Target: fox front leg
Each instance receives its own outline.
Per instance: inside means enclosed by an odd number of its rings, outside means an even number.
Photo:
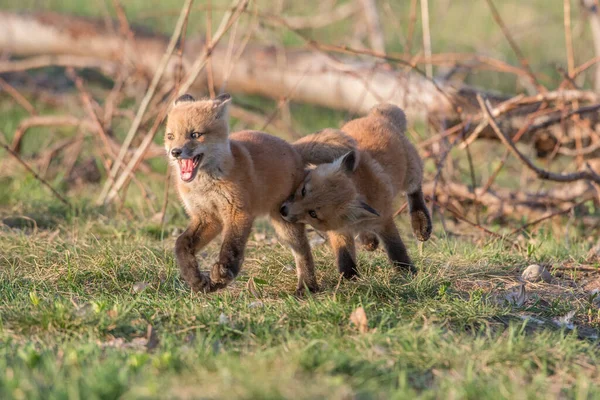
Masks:
[[[213,265],[210,275],[211,291],[226,287],[238,274],[242,266],[246,244],[251,230],[253,219],[238,219],[233,221],[225,222],[225,227],[223,233],[223,241],[220,252],[218,262]]]
[[[354,237],[350,234],[331,231],[328,235],[332,249],[335,255],[336,264],[338,268],[338,272],[346,279],[353,279],[359,275],[356,263],[356,254]]]
[[[278,211],[272,214],[272,222],[278,236],[281,241],[292,250],[294,257],[296,266],[296,270],[298,278],[296,293],[298,296],[302,296],[307,288],[311,292],[315,292],[319,290],[314,268],[314,263],[309,242],[306,235],[304,224],[295,224],[289,223],[283,220]]]
[[[204,247],[218,235],[221,229],[221,225],[215,222],[203,221],[199,219],[193,219],[187,229],[176,239],[175,252],[176,260],[183,278],[195,292],[206,292],[210,290],[210,278],[205,274],[201,273],[198,267],[198,263],[195,256],[198,251]]]

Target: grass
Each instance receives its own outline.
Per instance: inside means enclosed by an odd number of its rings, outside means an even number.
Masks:
[[[597,238],[569,218],[539,225],[516,237],[519,248],[446,218],[446,225],[461,236],[446,233],[436,219],[434,237],[419,250],[403,215],[397,221],[420,273],[411,278],[391,269],[382,251],[358,254],[362,278],[356,282],[339,282],[330,250],[324,245],[313,248],[322,291],[301,300],[292,296],[296,283],[292,254],[278,243],[265,221],[257,221],[240,277],[226,290],[208,295],[193,295],[179,276],[172,252],[175,237],[188,222],[172,190],[164,228],[154,212],[162,206],[164,159],[151,162],[152,172],[140,178],[154,197],[146,201],[133,185],[120,212],[93,207],[98,185],[69,186],[60,172],[60,158],[50,163],[49,181],[75,204],[69,210],[2,152],[0,160],[0,383],[0,398],[110,399],[115,398],[304,398],[308,399],[435,398],[575,398],[600,398],[598,334],[600,312],[595,275],[576,270],[578,266],[600,267],[598,262],[585,256]],[[561,2],[507,0],[496,4],[532,65],[546,83],[559,79],[553,62],[565,63]],[[431,3],[433,51],[477,51],[518,64],[482,0],[469,5],[467,25],[463,3],[440,0]],[[123,1],[129,19],[165,33],[171,30],[180,1]],[[292,126],[302,134],[341,124],[347,114],[299,104],[291,104]],[[530,263],[549,263],[555,280],[550,284],[527,284],[528,300],[519,306],[502,301],[518,285],[520,272]],[[382,13],[388,50],[403,51],[403,33],[407,28],[409,2],[389,1],[393,13]],[[76,130],[39,128],[27,133],[22,150],[28,159]],[[26,113],[0,92],[0,130],[9,140]],[[44,1],[42,9],[102,16],[102,2],[60,1]],[[66,91],[61,106],[49,106],[32,93],[25,93],[42,114],[82,113],[76,93]],[[520,90],[513,77],[484,72],[469,76],[468,82],[508,92]],[[491,153],[487,143],[473,144],[478,182],[485,182],[501,152]],[[334,26],[308,32],[315,39],[341,44],[352,33],[353,25],[344,20]],[[573,11],[578,63],[590,57],[589,34]],[[252,96],[237,97],[238,104],[270,113],[276,103]],[[498,179],[506,188],[516,184],[521,168],[510,160]],[[32,0],[4,0],[2,9],[36,10],[40,3]],[[219,251],[215,242],[198,254],[202,268],[207,270]],[[287,1],[283,15],[309,15],[314,9]],[[366,332],[351,323],[352,312],[362,306],[368,319]],[[189,32],[204,31],[204,11],[193,11]],[[553,320],[571,314],[574,330],[559,327]],[[286,44],[301,44],[293,33],[276,31]],[[97,142],[86,136],[83,155],[90,154]],[[465,159],[454,163],[469,183]],[[128,126],[115,125],[115,135],[121,139]],[[436,172],[432,159],[425,163],[430,176]],[[240,121],[233,121],[234,130],[247,127]],[[93,92],[102,104],[102,89]],[[50,71],[50,76],[62,77],[62,71]],[[259,9],[265,9],[266,0],[257,2]],[[421,33],[417,24],[414,47]]]
[[[163,230],[139,213],[131,219],[106,217],[106,211],[89,207],[84,196],[71,211],[47,196],[43,202],[16,204],[0,213],[9,225],[0,228],[0,379],[0,398],[472,398],[595,398],[600,378],[597,368],[600,356],[595,340],[579,338],[577,332],[559,329],[550,319],[575,311],[575,326],[595,330],[600,322],[596,300],[568,283],[582,280],[576,273],[556,277],[553,284],[528,284],[529,300],[519,308],[496,300],[512,289],[522,268],[530,262],[582,263],[589,244],[579,236],[568,245],[542,230],[531,236],[530,243],[539,243],[535,251],[515,251],[499,240],[476,241],[445,236],[439,229],[420,254],[410,234],[404,233],[420,272],[413,278],[396,272],[389,266],[383,252],[360,253],[361,280],[339,284],[331,253],[325,245],[313,249],[323,291],[304,299],[294,298],[295,278],[292,254],[275,241],[270,226],[259,220],[251,238],[242,274],[229,289],[208,295],[193,295],[180,278],[172,254],[174,231],[186,225],[176,203],[169,206],[169,221]],[[362,332],[350,322],[351,312],[362,306],[368,319],[368,332]],[[216,242],[200,253],[201,264],[206,270],[219,251]],[[41,221],[38,226],[13,224],[20,214]],[[543,325],[523,322],[528,315],[545,321]],[[397,221],[403,232],[410,232],[404,217]],[[148,325],[154,332],[149,343]]]

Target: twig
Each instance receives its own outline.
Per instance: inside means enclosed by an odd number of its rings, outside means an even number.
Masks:
[[[582,0],[581,3],[586,10],[592,34],[592,38],[594,46],[594,50],[597,57],[600,57],[600,16],[598,12],[599,5],[597,0]],[[595,71],[594,88],[597,92],[600,88],[600,66],[597,66]]]
[[[96,68],[109,75],[113,75],[116,70],[116,64],[112,62],[91,57],[66,55],[61,55],[57,56],[51,55],[44,55],[42,56],[36,56],[20,60],[10,61],[4,61],[0,62],[0,73],[16,72],[43,68],[51,66],[55,66],[81,68]]]
[[[524,224],[521,226],[508,233],[508,236],[511,236],[530,227],[560,215],[566,214],[568,213],[577,207],[589,201],[590,201],[589,197],[582,200],[563,210],[556,211],[545,216],[539,218],[531,222]]]
[[[106,133],[102,124],[94,110],[92,99],[88,92],[84,88],[81,78],[77,75],[73,69],[69,67],[67,70],[67,74],[74,82],[80,94],[83,104],[105,148],[105,153],[109,159],[110,158],[114,157],[107,134]]]
[[[161,228],[161,233],[164,229],[164,225],[167,207],[168,205],[168,197],[170,182],[172,178],[170,166],[168,163],[165,177],[165,181],[164,188],[165,186],[163,202],[161,209],[161,220],[160,224]]]
[[[420,0],[421,8],[421,13],[423,36],[423,44],[424,52],[426,59],[426,73],[427,77],[431,79],[433,77],[433,73],[431,61],[431,39],[430,30],[429,13],[428,0]]]
[[[486,0],[487,3],[492,13],[494,19],[501,29],[504,35],[508,41],[511,47],[517,56],[522,66],[528,73],[529,78],[531,79],[532,83],[536,85],[537,89],[541,92],[545,92],[546,90],[538,81],[526,58],[524,56],[519,47],[513,38],[503,21],[492,0]]]
[[[134,45],[134,41],[135,39],[126,15],[122,5],[119,0],[113,0],[113,5],[117,14],[117,17],[119,21],[121,34],[126,37],[130,45]]]
[[[382,31],[376,3],[374,0],[360,0],[364,14],[364,20],[367,26],[370,44],[372,49],[379,52],[385,53],[385,43]]]
[[[354,2],[349,2],[340,5],[331,10],[330,12],[321,14],[314,14],[306,17],[304,16],[286,16],[285,18],[288,24],[295,29],[318,29],[332,24],[349,18],[357,12],[358,8]]]
[[[36,111],[32,104],[17,90],[12,86],[5,81],[4,79],[0,78],[0,88],[5,91],[22,107],[31,115],[37,115]]]
[[[510,150],[505,148],[505,152],[499,164],[492,173],[486,183],[482,188],[482,192],[485,193],[489,190],[491,186],[497,177],[499,173],[504,166],[510,154]],[[513,140],[516,144],[520,139],[527,131],[533,120],[534,119],[530,119],[515,135]]]
[[[233,62],[231,59],[231,53],[229,52],[233,50],[233,41],[228,46],[228,52],[226,58],[226,72],[222,80],[221,86],[219,90],[220,94],[224,92],[227,86],[227,84],[235,65],[240,59],[242,55],[248,44],[254,30],[255,30],[259,23],[257,16],[258,11],[256,8],[253,16],[254,20],[249,23],[246,33],[236,53],[233,57]]]
[[[213,37],[212,42],[206,47],[204,52],[198,58],[191,69],[191,71],[183,85],[179,88],[178,93],[174,92],[171,99],[178,95],[186,92],[201,71],[206,62],[207,57],[210,57],[210,53],[214,47],[239,16],[240,16],[243,8],[247,6],[248,0],[239,0],[233,10],[225,15],[217,32]],[[131,173],[136,169],[150,145],[156,132],[166,116],[167,111],[171,104],[167,104],[159,113],[155,120],[153,125],[144,137],[140,145],[106,197],[105,203],[110,202],[116,197],[118,192],[127,182]]]
[[[71,207],[70,203],[59,193],[44,179],[37,174],[26,162],[21,159],[21,157],[6,144],[2,138],[0,145],[33,175],[35,179],[51,190],[52,193],[63,203],[69,207]]]
[[[431,200],[436,206],[448,211],[454,215],[457,219],[470,225],[485,233],[500,239],[504,239],[504,237],[496,232],[491,231],[484,227],[467,219],[467,218],[461,215],[457,212],[435,200],[431,199]]]
[[[268,116],[264,124],[260,130],[263,131],[269,126],[276,117],[279,112],[289,101],[300,83],[305,77],[308,71],[308,67],[307,69],[297,81],[293,87],[279,100],[277,108]]]
[[[573,72],[570,77],[573,79],[591,67],[600,62],[600,56],[596,56],[577,67],[573,70]]]
[[[496,122],[488,106],[479,93],[477,99],[482,110],[489,120],[490,125],[499,138],[521,162],[537,175],[538,178],[545,180],[560,182],[572,182],[580,180],[585,180],[592,181],[596,183],[600,183],[600,176],[593,172],[589,166],[587,171],[582,171],[574,173],[564,174],[551,172],[537,167],[526,157],[518,150],[510,138],[501,131]]]
[[[564,265],[565,264],[561,265],[553,266],[552,269],[561,270],[576,270],[588,272],[600,272],[600,267],[586,266],[578,266]]]
[[[45,115],[43,116],[35,116],[22,120],[15,131],[11,145],[11,150],[18,153],[20,150],[21,141],[28,129],[37,126],[71,126],[75,127],[86,123],[90,129],[93,129],[92,123],[87,120],[82,120],[73,116],[49,115]]]
[[[571,11],[570,0],[563,0],[564,18],[565,38],[565,42],[567,54],[567,60],[568,68],[567,75],[568,79],[572,81],[571,76],[573,74],[575,66],[574,64],[574,60],[571,25]],[[582,166],[584,161],[583,156],[580,154],[582,149],[582,143],[581,130],[576,128],[575,133],[575,143],[578,154],[576,157],[578,167]],[[574,105],[577,109],[579,106],[577,102]],[[575,116],[574,120],[578,120],[579,116]],[[574,85],[573,85],[576,90],[578,88]]]
[[[185,21],[189,15],[193,0],[187,0],[184,4],[169,43],[157,68],[151,83],[141,103],[135,118],[122,145],[116,160],[109,173],[109,178],[105,184],[101,193],[98,199],[98,204],[104,203],[114,180],[123,162],[123,160],[132,141],[139,128],[144,114],[164,73],[177,44],[179,38]]]
[[[571,19],[571,11],[570,0],[563,0],[564,16],[565,39],[567,55],[568,75],[571,79],[575,68],[574,61],[573,44],[572,40]]]
[[[467,144],[466,149],[465,147],[468,162],[471,181],[471,188],[475,196],[474,206],[475,208],[475,213],[476,223],[480,225],[480,216],[479,203],[477,202],[476,183],[476,176],[472,157],[469,145]]]
[[[408,29],[407,38],[407,46],[404,51],[404,54],[410,56],[412,48],[412,44],[414,29],[416,23],[417,3],[418,0],[411,0],[410,13]]]
[[[538,124],[532,126],[528,129],[528,133],[531,133],[541,129],[543,129],[567,119],[572,116],[596,111],[600,109],[600,104],[593,104],[595,105],[586,106],[571,110],[567,114],[556,117],[550,118],[547,120]]]
[[[204,67],[214,48],[221,39],[222,37],[237,20],[247,7],[249,0],[237,0],[232,8],[225,13],[220,25],[212,38],[211,42],[206,46],[205,50],[201,56],[197,58],[193,65],[191,66],[189,75],[180,88],[177,94],[180,95],[185,93],[194,82]]]
[[[404,202],[404,204],[394,213],[394,217],[395,217],[401,214],[408,206],[408,202]]]
[[[212,58],[209,58],[206,65],[206,71],[207,85],[209,93],[211,98],[215,98],[214,78],[213,73],[213,69]],[[208,9],[206,13],[206,44],[210,43],[212,39],[211,37],[212,33],[212,1],[208,0]],[[233,40],[234,35],[232,35],[230,40]]]

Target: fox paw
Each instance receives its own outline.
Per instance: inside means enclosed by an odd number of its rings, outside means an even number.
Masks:
[[[304,296],[307,292],[314,293],[318,292],[320,289],[317,283],[316,283],[299,282],[295,292],[296,297],[304,297]]]
[[[206,293],[212,291],[211,288],[211,281],[210,277],[206,274],[202,273],[199,273],[194,281],[195,282],[190,282],[190,286],[194,292]]]
[[[228,285],[232,281],[233,281],[235,277],[232,271],[228,268],[226,264],[220,263],[218,262],[213,265],[210,275],[211,284],[216,288],[212,290],[220,289]]]
[[[418,240],[423,242],[429,240],[432,230],[432,226],[431,219],[429,215],[426,211],[422,210],[416,210],[411,213],[411,223],[413,232],[415,236]]]

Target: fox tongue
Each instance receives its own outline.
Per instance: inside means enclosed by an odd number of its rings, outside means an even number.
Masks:
[[[180,164],[181,178],[184,180],[188,180],[192,177],[194,165],[193,159],[181,159]]]

